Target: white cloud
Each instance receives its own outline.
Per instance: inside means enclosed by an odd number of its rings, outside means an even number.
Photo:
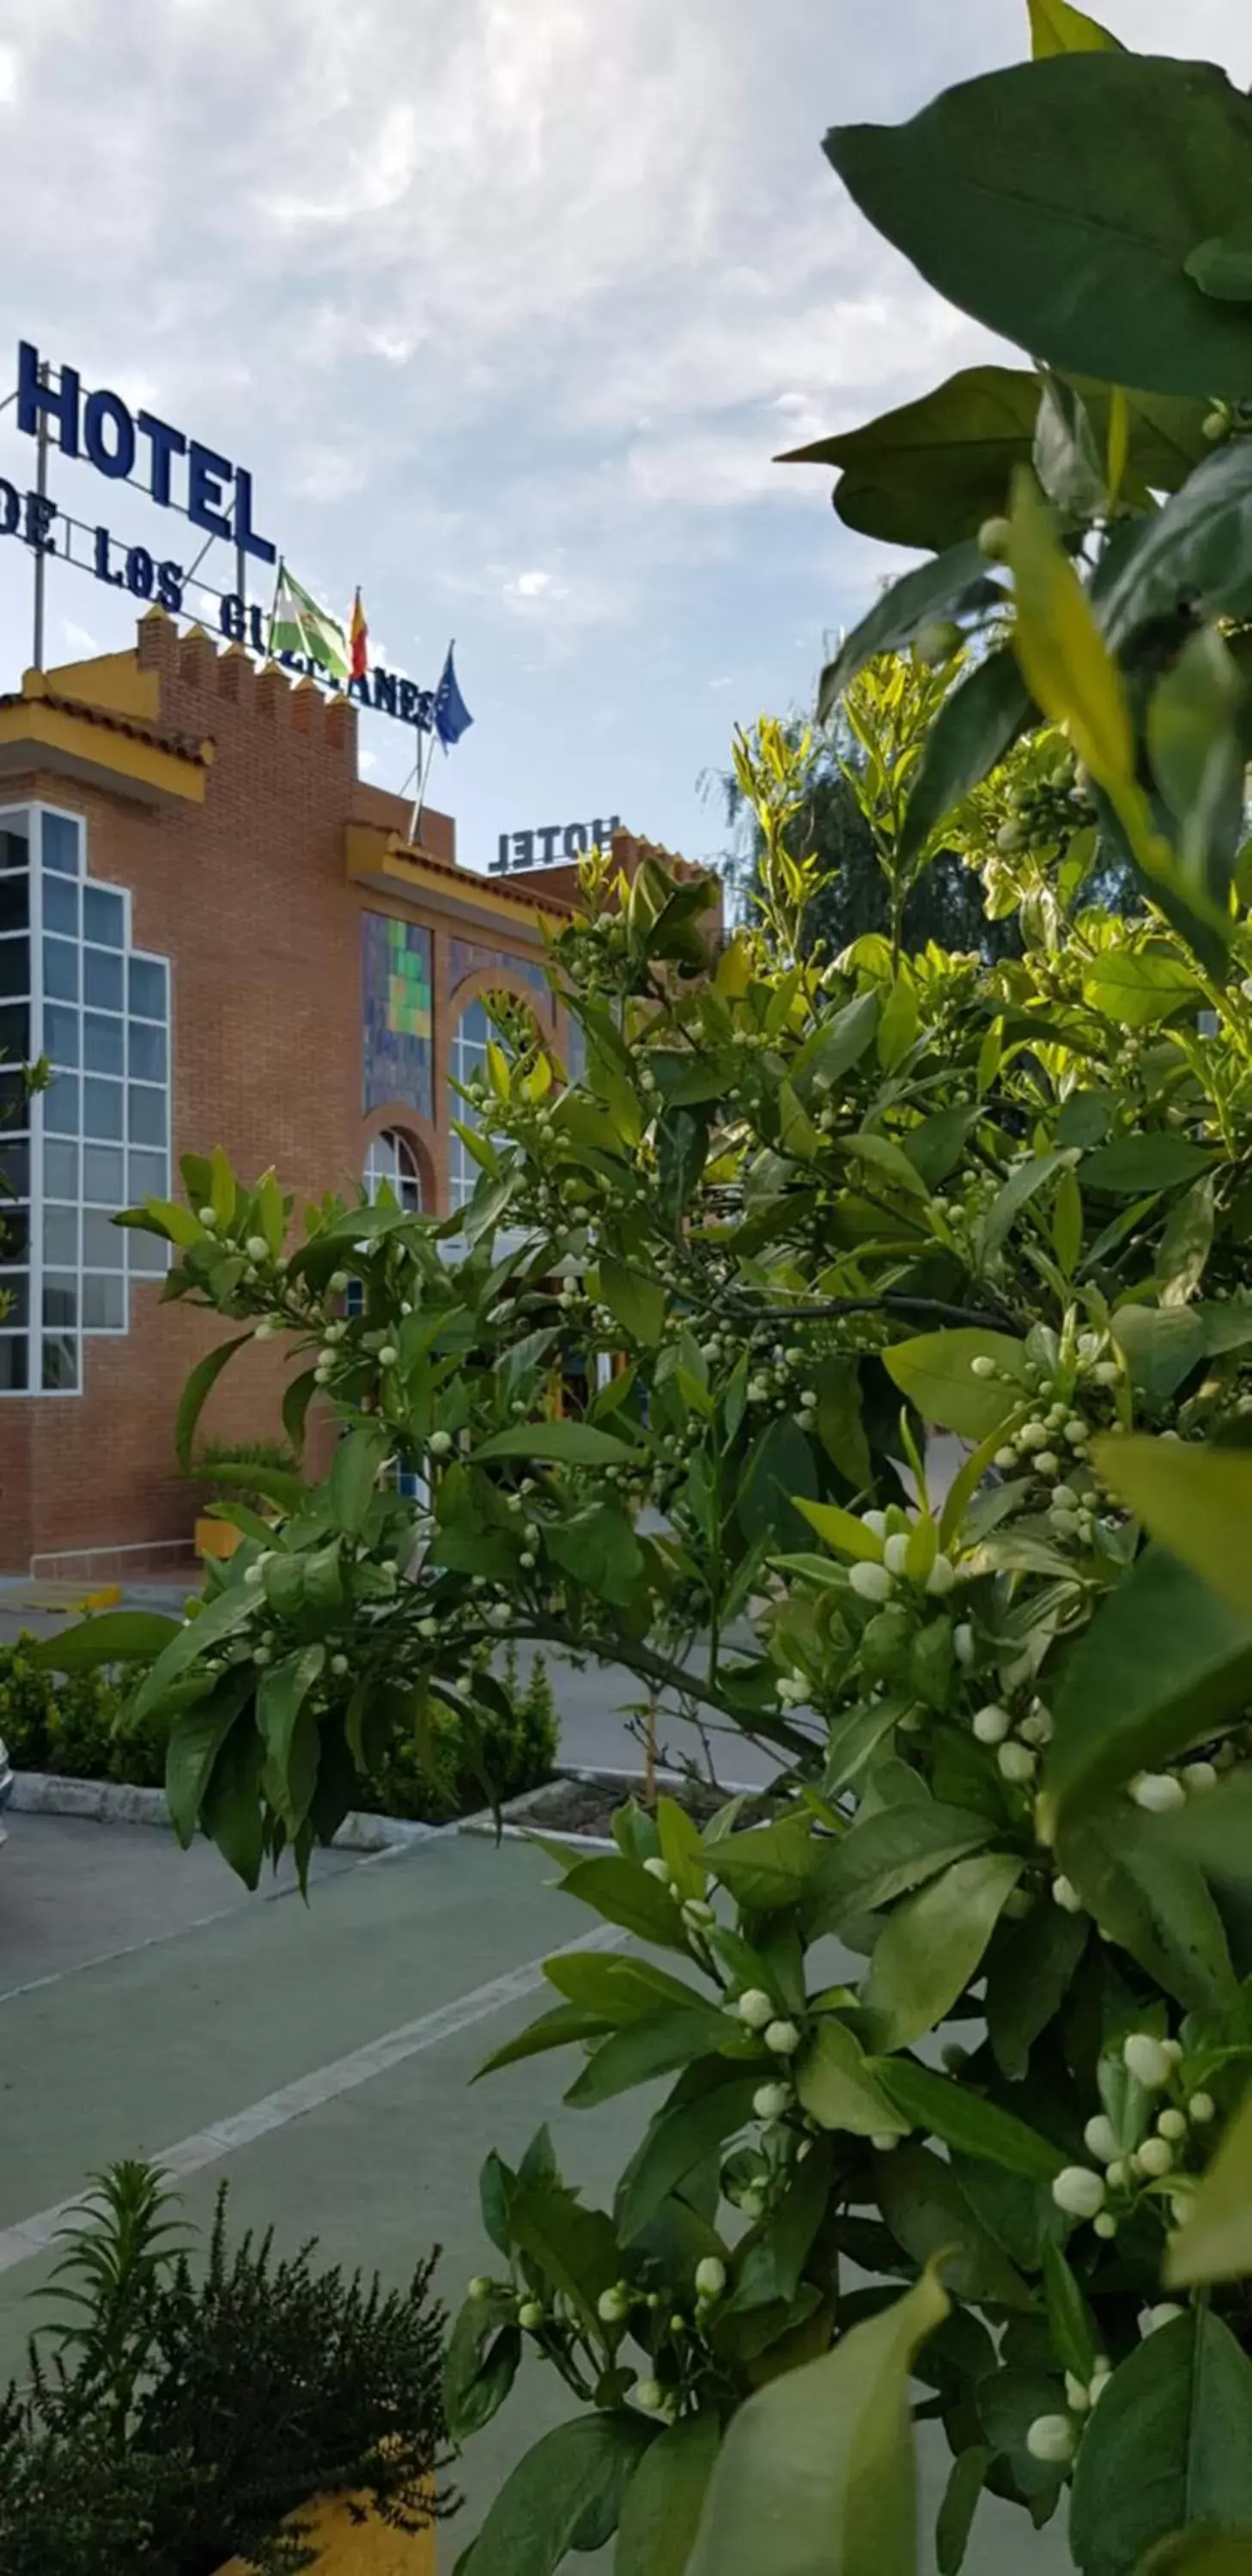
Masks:
[[[0,106],[10,106],[16,103],[20,90],[20,57],[15,46],[0,43]]]
[[[96,654],[101,650],[96,637],[84,626],[70,618],[62,618],[61,623],[63,637],[66,645],[74,656],[79,658]]]

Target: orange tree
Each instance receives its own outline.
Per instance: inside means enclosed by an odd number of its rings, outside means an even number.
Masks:
[[[462,2576],[543,2576],[616,2534],[616,2576],[903,2576],[915,2564],[909,2407],[939,2421],[954,2453],[937,2559],[955,2570],[984,2488],[1045,2523],[1068,2493],[1071,2554],[1087,2576],[1245,2567],[1252,2524],[1252,2333],[1239,2107],[1252,2048],[1245,1803],[1252,1629],[1243,1535],[1252,1386],[1252,965],[1243,810],[1252,579],[1250,104],[1212,69],[1130,56],[1064,0],[1031,0],[1035,59],[944,95],[906,128],[838,131],[827,153],[862,207],[947,293],[1028,349],[1037,371],[980,370],[828,447],[844,518],[936,552],[881,597],[825,676],[827,708],[904,650],[941,678],[875,832],[896,895],[942,843],[982,869],[993,909],[1019,908],[1025,955],[999,964],[867,938],[825,965],[800,938],[817,871],[794,845],[803,769],[775,725],[736,752],[761,839],[759,915],[709,964],[699,922],[708,891],[647,864],[628,892],[588,865],[583,916],[553,940],[551,973],[587,1044],[576,1083],[531,1028],[502,1019],[466,1139],[483,1175],[462,1221],[325,1201],[296,1232],[276,1178],[244,1185],[220,1154],[185,1165],[189,1202],[135,1212],[176,1247],[169,1285],[239,1327],[188,1386],[181,1442],[231,1348],[261,1333],[290,1343],[289,1436],[319,1392],[344,1428],[328,1481],[268,1480],[277,1526],[235,1507],[244,1543],[182,1627],[101,1618],[48,1650],[59,1662],[152,1649],[137,1706],[170,1715],[169,1801],[180,1832],[208,1831],[247,1878],[287,1844],[302,1867],[396,1734],[447,1704],[483,1736],[499,1691],[481,1650],[510,1635],[621,1662],[704,1718],[775,1746],[786,1806],[768,1827],[625,1805],[612,1854],[569,1862],[564,1887],[639,1946],[553,1959],[551,2010],[496,2058],[573,2048],[575,2105],[670,2079],[606,2210],[584,2206],[541,2133],[518,2169],[489,2158],[481,2198],[496,2262],[473,2286],[450,2351],[449,2407],[464,2438],[500,2406],[527,2350],[568,2382],[574,2411],[511,2475]],[[957,1435],[966,1459],[946,1495],[927,1488],[924,1425]],[[1086,895],[1109,865],[1134,872],[1142,909],[1115,919]],[[553,1415],[552,1380],[576,1358],[592,1389],[580,1419]],[[396,1460],[426,1479],[422,1504],[388,1485]]]

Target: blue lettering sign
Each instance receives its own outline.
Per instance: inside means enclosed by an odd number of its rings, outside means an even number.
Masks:
[[[170,469],[171,457],[186,453],[186,440],[181,432],[162,421],[159,417],[144,410],[138,414],[137,426],[149,440],[151,453],[151,496],[163,506],[171,506]]]
[[[189,476],[187,514],[193,522],[212,534],[229,540],[232,535],[231,524],[221,506],[225,497],[225,485],[232,479],[234,470],[231,462],[193,439],[189,451]]]
[[[87,457],[98,471],[113,479],[127,479],[133,468],[136,450],[135,427],[129,412],[118,396],[108,390],[98,390],[89,396],[85,408],[83,428]]]
[[[18,532],[21,516],[21,499],[15,487],[5,479],[0,478],[0,534],[13,535]]]
[[[276,562],[276,547],[254,527],[251,474],[146,409],[134,416],[120,396],[105,387],[84,396],[80,376],[72,366],[46,369],[58,382],[43,381],[45,369],[36,346],[23,340],[18,345],[17,426],[28,435],[37,436],[44,421],[50,426],[63,453],[75,458],[85,451],[89,463],[110,479],[127,480],[134,472],[139,434],[149,443],[151,496],[160,506],[179,507],[171,490],[171,460],[188,457],[186,515],[206,532],[234,543],[241,551],[268,565]]]
[[[376,667],[373,673],[373,704],[375,709],[394,717],[397,713],[397,686],[395,676],[381,667]]]

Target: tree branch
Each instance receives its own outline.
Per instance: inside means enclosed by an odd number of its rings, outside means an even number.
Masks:
[[[998,1306],[973,1309],[938,1299],[886,1292],[880,1296],[852,1297],[760,1308],[743,1303],[742,1312],[754,1321],[768,1323],[824,1319],[857,1314],[884,1313],[914,1314],[957,1326],[996,1327],[1022,1339],[1020,1324],[1006,1310]],[[732,1293],[727,1303],[738,1304]]]

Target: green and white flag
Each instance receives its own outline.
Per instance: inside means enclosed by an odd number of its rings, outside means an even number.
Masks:
[[[280,562],[267,648],[273,654],[289,652],[315,661],[337,679],[347,679],[349,667],[347,638],[343,625],[324,610]]]

